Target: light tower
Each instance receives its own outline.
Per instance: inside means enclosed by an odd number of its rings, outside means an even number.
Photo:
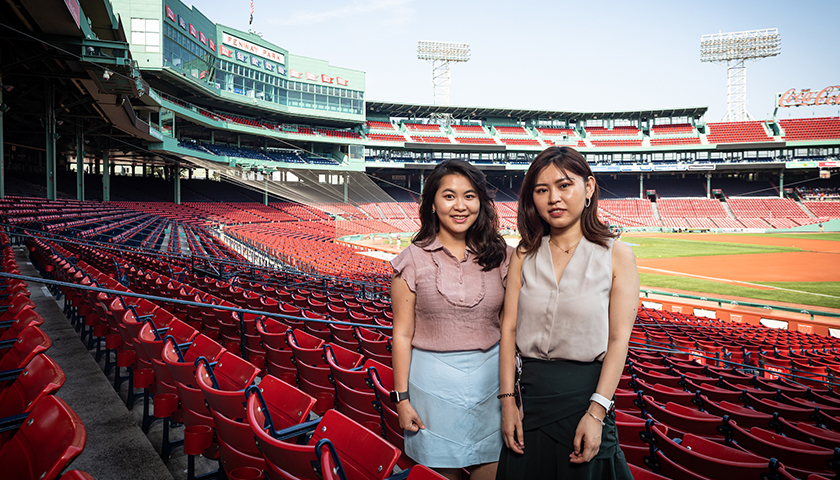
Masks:
[[[750,60],[755,61],[759,59],[778,55],[781,50],[781,39],[776,28],[738,32],[710,34],[701,36],[700,58],[702,62],[726,63],[728,70],[727,93],[727,112],[721,121],[745,121],[754,119],[748,112],[746,108],[747,101],[746,92],[746,62]]]
[[[450,71],[450,62],[467,62],[470,58],[470,48],[469,44],[461,43],[426,41],[418,41],[417,52],[417,58],[421,60],[428,60],[432,64],[433,96],[435,105],[449,105],[449,89],[451,80]]]

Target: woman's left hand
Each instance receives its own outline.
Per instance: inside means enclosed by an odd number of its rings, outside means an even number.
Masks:
[[[588,462],[598,454],[600,448],[603,426],[594,418],[589,413],[584,413],[577,427],[574,442],[574,450],[570,455],[570,462],[580,464]]]

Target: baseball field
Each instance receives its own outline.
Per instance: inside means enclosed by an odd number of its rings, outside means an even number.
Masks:
[[[621,239],[632,247],[637,257],[642,288],[690,293],[699,293],[726,298],[734,297],[807,307],[820,307],[840,310],[840,234],[833,233],[815,234],[624,234]]]

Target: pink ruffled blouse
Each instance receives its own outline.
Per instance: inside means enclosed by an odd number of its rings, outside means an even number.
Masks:
[[[410,290],[416,294],[415,315],[415,330],[412,347],[436,351],[487,350],[500,341],[500,312],[504,298],[507,270],[513,248],[508,245],[506,258],[499,268],[484,272],[479,264],[475,262],[475,254],[467,248],[464,260],[458,259],[436,239],[424,248],[412,244],[391,261],[395,276],[400,275],[406,282]]]

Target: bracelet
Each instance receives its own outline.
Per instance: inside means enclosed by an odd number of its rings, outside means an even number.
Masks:
[[[515,397],[516,394],[512,392],[510,393],[506,393],[497,395],[497,399],[500,399],[508,397]]]
[[[599,418],[589,411],[587,409],[586,413],[590,415],[593,418],[600,423],[603,428],[605,426],[605,422]]]

